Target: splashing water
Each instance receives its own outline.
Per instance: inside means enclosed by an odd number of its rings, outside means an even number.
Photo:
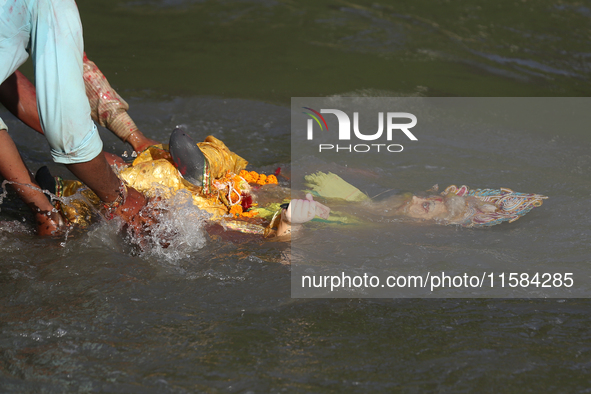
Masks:
[[[10,221],[0,221],[0,233],[4,232],[14,234],[22,234],[33,235],[33,231],[22,223],[16,220]]]
[[[206,243],[205,223],[211,216],[206,212],[201,210],[193,204],[192,196],[189,192],[181,190],[171,198],[163,198],[168,195],[166,190],[158,188],[156,192],[156,197],[151,199],[145,210],[157,221],[149,227],[144,235],[128,235],[129,241],[133,244],[139,246],[141,250],[140,254],[144,257],[155,257],[172,263],[188,257],[191,253],[200,250]]]
[[[179,191],[172,198],[168,198],[170,191],[159,187],[154,189],[155,197],[151,199],[147,205],[143,216],[150,221],[149,215],[155,222],[149,226],[143,234],[127,234],[126,240],[133,245],[139,246],[140,255],[154,257],[172,262],[188,257],[190,253],[200,249],[205,245],[206,239],[204,226],[210,215],[206,212],[201,210],[192,203],[192,195],[186,191]],[[59,197],[47,190],[43,190],[33,185],[22,184],[5,180],[1,183],[2,191],[0,195],[0,206],[8,194],[6,184],[25,186],[40,191],[49,196],[51,202],[59,201],[66,205],[76,200],[83,200],[91,211],[92,218],[101,222],[105,221],[103,215],[93,205],[81,191],[67,197]],[[64,237],[58,245],[65,247],[72,227],[68,226],[60,237]],[[53,208],[53,212],[58,212],[57,208]],[[122,221],[119,230],[124,226]]]
[[[59,197],[52,193],[47,190],[44,190],[34,185],[28,184],[24,184],[12,181],[4,180],[0,186],[2,189],[2,193],[0,193],[0,207],[7,196],[8,192],[5,185],[12,185],[19,186],[28,187],[34,190],[41,192],[50,197],[50,202],[53,204],[54,201],[59,201],[63,202],[67,201],[61,197]],[[58,211],[54,208],[54,213]]]
[[[2,191],[0,194],[0,207],[7,196],[8,192],[6,186],[9,185],[28,187],[34,190],[40,191],[50,198],[51,205],[54,205],[54,201],[60,201],[65,203],[69,200],[67,198],[59,197],[52,193],[47,190],[44,190],[34,185],[28,184],[24,184],[12,181],[4,180],[1,185]],[[63,235],[63,241],[58,244],[62,247],[65,247],[71,229],[68,225],[63,233],[59,235],[60,239]],[[57,213],[58,211],[55,207],[51,211]],[[81,197],[85,198],[82,194]],[[49,212],[47,215],[49,216]]]

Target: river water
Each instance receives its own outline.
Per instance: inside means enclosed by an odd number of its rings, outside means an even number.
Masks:
[[[588,299],[291,299],[289,245],[273,242],[232,243],[206,233],[198,213],[183,205],[168,223],[183,232],[169,249],[154,247],[140,253],[116,233],[114,224],[99,223],[59,241],[36,238],[28,209],[9,192],[0,209],[0,392],[103,392],[116,393],[263,392],[461,392],[588,391],[591,348]],[[290,98],[321,96],[464,96],[473,97],[588,96],[590,87],[588,70],[591,5],[572,1],[499,1],[486,3],[463,1],[293,1],[107,0],[79,3],[88,54],[130,104],[132,116],[146,135],[165,142],[174,127],[181,124],[197,139],[213,133],[260,171],[290,170]],[[565,127],[557,126],[534,131],[502,126],[483,136],[462,128],[422,137],[420,148],[392,163],[396,176],[369,162],[340,174],[374,194],[391,187],[401,192],[426,190],[435,183],[511,189],[548,195],[550,199],[517,222],[483,230],[424,225],[388,228],[396,245],[388,261],[407,263],[458,259],[475,264],[541,262],[553,270],[584,266],[590,262],[591,139],[586,122]],[[26,162],[33,170],[48,163],[53,173],[67,177],[67,170],[51,163],[46,141],[0,110]],[[105,130],[100,131],[107,150],[121,155],[128,149]],[[319,232],[309,231],[299,240],[311,244]]]

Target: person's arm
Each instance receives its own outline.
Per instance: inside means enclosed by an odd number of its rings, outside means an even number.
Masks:
[[[141,209],[146,205],[147,201],[145,197],[132,187],[127,187],[117,176],[113,171],[104,155],[100,154],[93,159],[87,162],[71,164],[67,164],[68,169],[95,193],[105,205],[105,213],[107,218],[117,216],[121,217],[129,226],[135,228],[136,232],[141,232],[143,224],[139,218]]]
[[[159,142],[148,138],[143,135],[129,115],[128,112],[129,106],[110,85],[108,81],[95,63],[89,60],[84,53],[83,64],[83,76],[85,84],[86,92],[91,108],[91,115],[94,121],[110,130],[124,142],[130,143],[135,151],[142,151],[149,146],[158,144]]]
[[[32,210],[35,215],[38,233],[42,235],[57,234],[63,225],[63,220],[46,197],[42,192],[24,163],[14,143],[6,130],[2,129],[0,133],[0,174],[9,181],[20,184],[13,186],[19,196]],[[0,87],[0,102],[16,116],[33,129],[43,134],[37,109],[35,88],[23,74],[17,71],[6,80]],[[110,154],[105,153],[88,162],[68,165],[69,169],[81,180],[97,193],[100,199],[110,204],[119,198],[120,181],[110,168],[106,158],[111,158]],[[135,222],[134,218],[145,204],[146,200],[140,193],[128,187],[125,201],[112,212],[114,216],[120,216],[133,227]]]
[[[38,235],[58,235],[64,226],[64,222],[61,216],[42,192],[24,163],[13,141],[5,128],[0,131],[0,175],[9,181],[21,199],[30,207],[34,214],[37,226]]]
[[[142,151],[151,145],[159,144],[159,142],[146,137],[137,127],[127,112],[129,106],[116,92],[110,85],[96,65],[85,57],[84,62],[84,79],[86,92],[91,108],[91,115],[96,122],[110,130],[124,142],[130,143],[135,151]],[[36,93],[34,85],[20,72],[16,71],[0,85],[0,102],[14,115],[37,132],[44,134],[40,123],[36,100]]]
[[[35,87],[21,72],[16,71],[3,82],[0,86],[0,103],[4,105],[9,111],[24,123],[39,133],[43,134],[42,128],[40,124],[39,116],[37,108]]]

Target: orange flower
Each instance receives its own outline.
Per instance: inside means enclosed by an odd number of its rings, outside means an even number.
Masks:
[[[250,211],[244,212],[242,206],[238,204],[233,206],[232,206],[229,212],[229,214],[236,217],[240,216],[241,217],[251,218],[256,216],[259,214],[255,211]]]
[[[243,213],[242,206],[238,204],[232,206],[229,213],[232,215],[239,216]]]
[[[234,204],[238,202],[240,198],[240,194],[237,191],[233,190],[228,197],[228,198],[232,204]]]
[[[246,182],[251,183],[255,183],[258,178],[258,174],[255,173],[256,172],[250,172],[249,172],[245,170],[241,170],[239,176],[241,176]],[[253,174],[253,173],[254,173],[254,177]]]
[[[258,180],[255,182],[259,185],[265,185],[266,183],[266,175],[262,174],[260,174]]]
[[[240,216],[250,218],[257,216],[257,212],[255,211],[248,211],[240,214]]]
[[[277,179],[275,175],[270,175],[268,176],[263,174],[259,174],[254,171],[247,172],[249,171],[242,170],[239,175],[250,184],[266,185],[267,184],[276,184],[278,183]]]

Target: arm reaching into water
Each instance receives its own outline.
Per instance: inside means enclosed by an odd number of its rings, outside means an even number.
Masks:
[[[90,108],[84,87],[83,68],[83,49],[82,28],[77,8],[73,1],[59,2],[59,12],[52,12],[46,3],[18,4],[31,12],[14,12],[8,16],[2,36],[15,38],[3,41],[6,45],[0,46],[0,77],[0,99],[4,105],[29,125],[45,135],[49,143],[54,162],[66,165],[76,175],[90,186],[101,200],[108,213],[120,216],[127,220],[136,215],[145,202],[145,197],[122,184],[113,172],[102,153],[102,144],[96,128],[89,116]],[[8,134],[6,124],[0,123],[0,131],[6,143],[0,146],[1,174],[6,178],[19,183],[16,187],[18,194],[33,210],[36,215],[46,210],[42,207],[44,197],[26,167],[15,146]],[[35,88],[16,70],[31,54],[35,71]],[[59,227],[53,224],[46,229]],[[43,234],[45,230],[39,229],[39,233]]]
[[[140,152],[149,146],[160,144],[157,141],[147,138],[141,132],[128,114],[129,106],[111,86],[106,78],[94,62],[90,61],[84,53],[83,65],[84,71],[83,76],[87,95],[91,108],[91,115],[93,119],[102,126],[110,130],[124,142],[131,144],[134,150]]]
[[[4,128],[0,137],[4,141],[0,149],[3,159],[3,164],[0,169],[1,175],[8,180],[20,184],[13,186],[21,198],[33,211],[36,216],[38,235],[56,235],[64,226],[64,220],[53,208],[31,175],[7,132]],[[104,153],[87,162],[67,164],[72,173],[85,181],[95,191],[102,201],[106,201],[105,207],[113,214],[122,217],[125,221],[133,223],[133,217],[138,214],[145,201],[144,197],[132,188],[127,189],[124,199],[119,187],[113,187],[119,184],[119,180],[108,166],[107,162],[111,155]],[[44,135],[38,112],[35,86],[21,73],[16,70],[0,87],[0,101],[16,116],[33,129]],[[117,129],[121,129],[122,119],[129,119],[136,130],[125,135],[128,140],[133,134],[134,148],[141,149],[145,146],[151,145],[155,141],[147,139],[135,126],[126,112],[121,108],[109,106],[117,115],[108,118],[119,120],[102,124]],[[97,98],[94,106],[98,106],[101,100]],[[95,89],[97,95],[101,92]]]
[[[26,167],[14,143],[4,128],[0,124],[0,154],[4,160],[0,160],[0,173],[8,182],[13,182],[12,186],[23,201],[34,212],[37,228],[38,235],[56,235],[60,232],[64,225],[64,220],[60,214],[52,205],[41,190]]]
[[[111,86],[96,64],[84,56],[83,68],[84,72],[83,76],[87,96],[91,109],[91,116],[97,123],[111,131],[123,141],[129,143],[135,151],[142,151],[149,146],[160,143],[145,136],[137,127],[128,113],[129,106]],[[37,132],[44,134],[39,119],[35,87],[20,71],[16,71],[5,81],[0,86],[0,102],[14,115]]]

